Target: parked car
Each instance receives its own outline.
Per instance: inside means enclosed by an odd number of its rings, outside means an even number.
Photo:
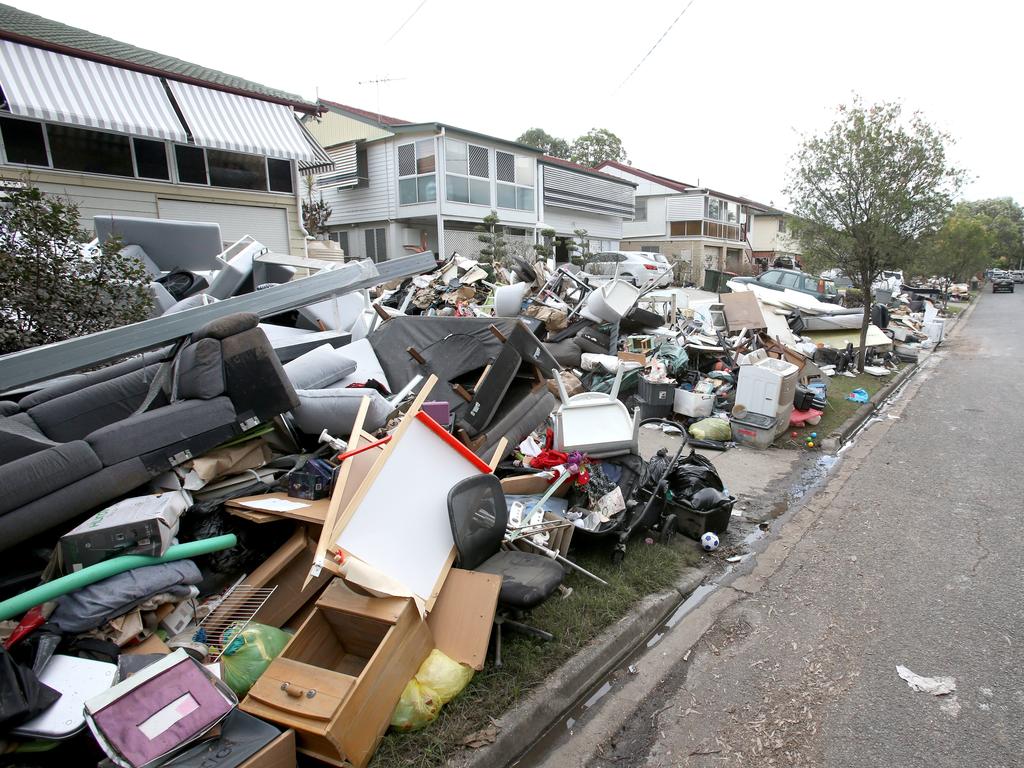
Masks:
[[[838,303],[839,298],[835,283],[832,279],[825,277],[817,277],[797,270],[781,269],[771,269],[756,277],[734,277],[733,281],[741,283],[750,283],[776,290],[790,289],[814,296],[821,301]]]
[[[585,274],[597,277],[609,278],[618,277],[628,281],[641,288],[646,288],[653,283],[658,287],[666,287],[672,284],[672,268],[666,257],[660,253],[637,251],[607,251],[593,254],[582,269]]]
[[[1010,273],[1012,277],[1014,283],[1024,283],[1024,270],[1012,270]]]
[[[1013,278],[1009,272],[999,271],[993,273],[992,280],[992,293],[1005,292],[1014,293],[1014,282]]]

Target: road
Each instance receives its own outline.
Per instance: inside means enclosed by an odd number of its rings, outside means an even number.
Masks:
[[[1024,322],[1024,294],[986,295],[913,379],[902,397],[854,443],[822,489],[785,523],[778,537],[635,662],[634,675],[612,689],[573,733],[534,764],[549,766],[676,766],[983,767],[1024,766],[1024,548],[1021,499],[1024,495]],[[920,675],[955,677],[956,692],[940,697],[912,690],[896,673],[899,664]]]

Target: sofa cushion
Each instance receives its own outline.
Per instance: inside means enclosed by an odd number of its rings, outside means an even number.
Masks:
[[[129,417],[141,405],[160,366],[156,365],[139,369],[113,379],[97,383],[29,408],[28,413],[43,432],[52,439],[62,442],[81,439],[98,429]],[[154,408],[166,403],[166,397],[160,392],[150,407]]]
[[[0,419],[0,465],[57,445],[55,441],[50,440],[37,427],[28,414],[18,414]]]
[[[385,425],[387,418],[394,409],[391,403],[374,390],[365,388],[343,389],[297,390],[300,405],[292,411],[295,424],[302,432],[313,435],[319,435],[324,428],[333,435],[344,438],[350,436],[357,412],[363,397],[370,397],[370,406],[363,425],[365,431],[372,432]]]
[[[262,421],[267,421],[299,404],[294,391],[281,363],[261,328],[256,327],[222,340],[221,345],[224,362],[228,395],[236,405],[237,412],[241,415],[252,415]]]
[[[351,384],[356,383],[362,384],[372,379],[382,384],[390,390],[391,386],[369,340],[361,339],[344,346],[339,352],[356,363],[356,369],[345,377],[328,385],[332,388],[346,387]]]
[[[4,491],[0,496],[0,516],[8,512],[101,470],[103,465],[88,444],[83,441],[72,441],[33,453],[0,466],[0,487]]]
[[[6,417],[21,413],[21,408],[16,402],[5,400],[0,402],[0,416]]]
[[[226,387],[220,341],[210,338],[204,338],[183,348],[177,366],[177,399],[210,399],[224,394]]]
[[[136,458],[100,470],[47,494],[42,494],[27,503],[5,514],[0,514],[0,552],[7,550],[35,536],[57,528],[45,543],[50,547],[58,536],[66,532],[85,519],[98,507],[148,482],[151,476],[141,459]]]
[[[147,366],[159,363],[170,354],[171,348],[164,348],[133,357],[103,368],[85,373],[78,373],[63,377],[23,398],[19,403],[22,410],[26,411],[37,405],[102,382],[107,381]]]
[[[295,389],[310,390],[320,389],[348,376],[356,370],[357,363],[337,351],[332,345],[328,343],[315,348],[284,365],[284,370]]]
[[[139,414],[102,428],[88,435],[86,439],[104,466],[108,466],[171,446],[219,427],[234,423],[237,417],[230,399],[224,396],[206,400],[189,400],[181,401]]]
[[[192,333],[191,340],[194,342],[204,338],[211,338],[221,340],[244,332],[257,326],[259,319],[255,313],[235,313],[212,321]]]

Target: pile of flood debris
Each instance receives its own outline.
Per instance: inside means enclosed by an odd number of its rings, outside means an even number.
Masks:
[[[574,540],[605,541],[612,560],[621,560],[637,531],[667,543],[678,532],[696,539],[726,532],[734,502],[711,461],[691,448],[767,447],[792,424],[817,422],[828,403],[828,378],[851,371],[859,315],[784,293],[742,291],[702,296],[589,276],[574,267],[515,259],[499,266],[456,255],[440,264],[427,252],[379,264],[279,257],[248,238],[211,257],[195,255],[197,233],[185,230],[174,254],[154,259],[161,238],[125,237],[126,246],[152,263],[157,304],[150,321],[0,358],[0,546],[5,558],[0,599],[4,692],[0,726],[5,749],[136,768],[166,764],[262,767],[294,765],[297,751],[332,764],[367,765],[386,730],[423,728],[485,663],[501,663],[501,631],[522,631],[542,642],[552,637],[526,623],[530,609],[565,589],[566,576],[603,581],[574,561]],[[868,339],[871,371],[885,376],[915,349],[941,341],[941,325],[931,304],[873,307]],[[673,451],[642,458],[637,437],[644,423],[689,436]],[[178,263],[188,242],[193,270]]]

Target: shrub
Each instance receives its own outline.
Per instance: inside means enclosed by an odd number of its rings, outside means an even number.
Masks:
[[[0,353],[4,354],[42,344],[50,343],[146,319],[151,305],[148,287],[149,277],[140,260],[120,254],[121,242],[114,237],[88,253],[82,247],[92,238],[80,227],[78,206],[68,200],[48,195],[29,183],[8,189],[0,205]]]

